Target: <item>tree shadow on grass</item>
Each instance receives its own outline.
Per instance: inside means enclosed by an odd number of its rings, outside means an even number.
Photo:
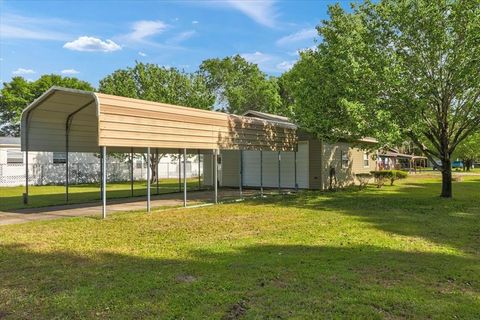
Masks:
[[[478,259],[447,255],[397,251],[368,246],[339,247],[317,246],[256,245],[225,252],[198,250],[189,252],[185,258],[173,259],[117,254],[98,251],[90,255],[78,255],[73,252],[40,252],[16,245],[1,245],[0,250],[0,315],[6,318],[167,318],[197,319],[284,318],[453,318],[472,319],[480,313],[478,297],[480,286],[480,269]]]
[[[280,202],[278,197],[257,201],[252,201],[248,204],[259,205],[269,204],[280,207],[291,206],[303,209],[309,209],[320,214],[331,211],[350,216],[357,217],[361,221],[366,222],[383,231],[405,236],[421,237],[441,245],[447,245],[460,250],[468,254],[480,255],[480,179],[472,179],[466,182],[454,183],[454,199],[443,199],[438,196],[441,184],[434,181],[423,183],[410,183],[395,187],[386,186],[379,190],[374,187],[361,190],[357,187],[345,191],[329,192],[302,192],[295,196],[286,196]]]

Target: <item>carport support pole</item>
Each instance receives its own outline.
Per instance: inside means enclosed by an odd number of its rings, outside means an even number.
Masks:
[[[282,152],[278,151],[278,191],[280,195],[281,193],[281,153]]]
[[[218,159],[217,150],[214,150],[213,155],[213,182],[212,180],[214,187],[214,203],[217,204],[218,202],[218,181],[217,183],[218,177],[217,178],[218,172]]]
[[[102,175],[101,179],[102,193],[102,218],[105,219],[107,215],[106,210],[106,182],[107,178],[106,169],[106,147],[102,145],[101,150],[101,167]]]
[[[29,124],[29,111],[26,116],[25,137],[25,193],[23,199],[24,204],[28,204],[29,190],[29,153],[28,155],[29,147],[29,132],[28,128]]]
[[[297,151],[294,151],[294,181],[295,191],[298,191],[297,174]]]
[[[130,181],[131,197],[135,196],[134,195],[134,164],[133,166],[134,159],[133,152],[133,148],[131,148],[130,155]]]
[[[156,170],[156,194],[159,195],[159,157],[158,148],[156,148],[156,159],[157,163]]]
[[[261,149],[260,154],[260,188],[261,196],[263,199],[264,194],[263,183],[263,152]]]
[[[25,175],[26,179],[25,184],[25,195],[23,200],[24,204],[28,204],[29,190],[29,170],[28,165],[29,167],[28,156],[28,135],[26,139],[27,141],[26,145],[25,158]]]
[[[178,159],[178,178],[179,188],[179,192],[181,192],[181,155],[180,150],[179,148]]]
[[[147,162],[147,212],[149,213],[151,210],[151,202],[150,195],[151,191],[150,181],[150,147],[147,147],[147,158],[146,156]]]
[[[200,149],[197,150],[198,167],[198,190],[201,190],[201,176],[200,171],[201,171],[200,154]]]
[[[66,142],[65,157],[66,157],[65,166],[66,166],[65,171],[66,176],[65,177],[65,202],[68,203],[69,201],[69,145],[68,130],[68,126],[67,128],[66,138]]]
[[[186,166],[187,150],[185,147],[183,150],[183,181],[184,187],[183,202],[183,206],[186,207],[187,205],[187,185]]]
[[[240,150],[240,154],[239,177],[239,187],[240,199],[243,199],[243,189],[242,191],[243,183],[243,150]]]

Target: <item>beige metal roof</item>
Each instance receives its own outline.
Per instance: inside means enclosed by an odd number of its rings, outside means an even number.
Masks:
[[[223,113],[122,97],[78,90],[52,87],[25,109],[22,115],[22,150],[38,151],[65,151],[68,143],[68,150],[72,152],[98,152],[100,146],[106,146],[110,151],[129,152],[131,147],[143,152],[146,147],[168,149],[174,152],[180,148],[208,150],[215,149],[268,150],[292,151],[297,147],[296,125],[283,122],[231,115]]]

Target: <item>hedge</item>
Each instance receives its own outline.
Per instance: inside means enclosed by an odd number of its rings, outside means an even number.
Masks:
[[[390,185],[393,185],[395,180],[405,179],[408,175],[408,173],[404,171],[398,170],[382,170],[380,171],[371,171],[371,173],[375,179],[376,183],[377,183],[377,187],[381,187],[385,182],[386,180],[390,180]]]

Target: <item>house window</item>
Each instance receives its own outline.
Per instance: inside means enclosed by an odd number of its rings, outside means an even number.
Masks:
[[[369,154],[366,152],[364,152],[363,157],[363,163],[364,167],[369,167]]]
[[[348,152],[346,151],[341,151],[341,162],[342,168],[348,168],[349,166],[349,159]]]
[[[53,163],[55,164],[59,164],[66,163],[66,153],[62,152],[53,152]]]
[[[22,164],[24,160],[23,159],[23,152],[18,149],[7,149],[7,164],[18,164],[18,163]]]

